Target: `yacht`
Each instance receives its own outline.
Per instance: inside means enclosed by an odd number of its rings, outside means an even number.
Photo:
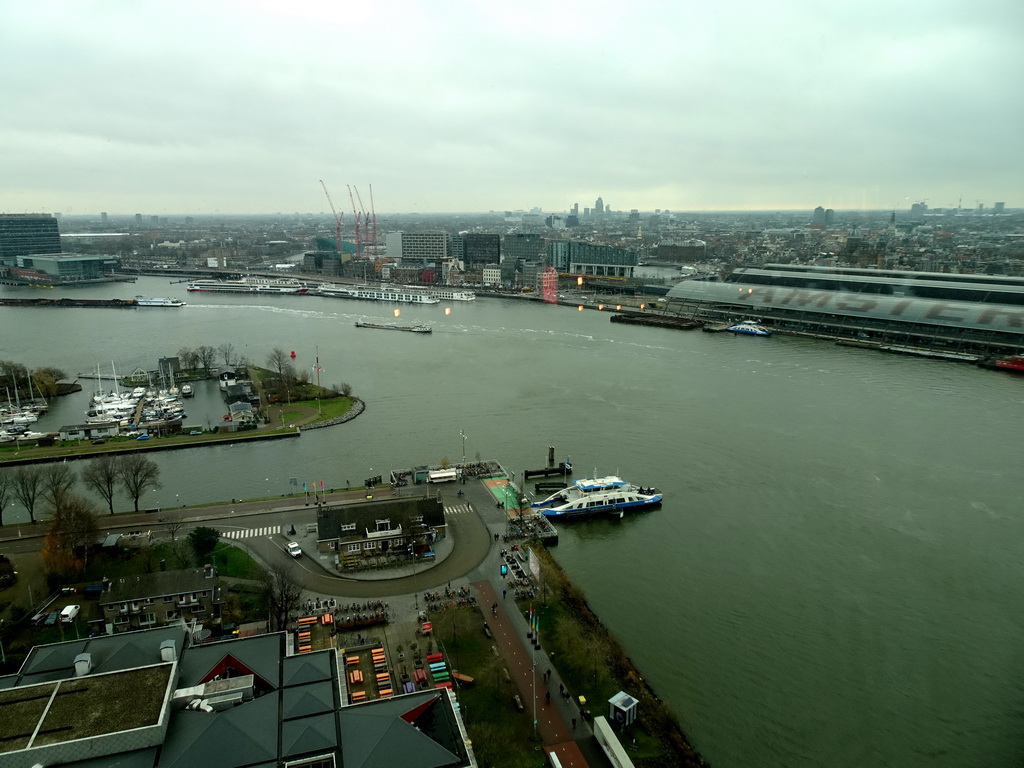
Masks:
[[[292,279],[279,278],[275,279],[249,276],[238,279],[228,280],[197,280],[189,283],[187,290],[193,292],[255,293],[264,294],[283,294],[292,295],[309,293],[309,287],[305,284]]]

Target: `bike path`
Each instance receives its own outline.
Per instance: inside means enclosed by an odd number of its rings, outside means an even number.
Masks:
[[[577,714],[577,725],[574,732],[562,711],[568,707],[558,692],[558,683],[555,673],[545,682],[544,675],[551,667],[545,652],[526,647],[523,641],[527,628],[525,619],[519,616],[514,599],[497,594],[490,581],[478,581],[470,585],[476,590],[478,605],[508,666],[510,676],[518,689],[525,709],[525,716],[532,720],[536,711],[536,730],[547,751],[555,751],[563,768],[589,768],[590,765],[576,741],[576,736],[586,737],[591,735],[588,727]],[[497,604],[497,613],[490,612],[492,604]],[[599,768],[606,763],[594,762],[595,768]],[[550,698],[545,694],[555,688]]]

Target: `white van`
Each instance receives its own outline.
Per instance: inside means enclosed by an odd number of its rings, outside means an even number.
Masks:
[[[69,605],[64,607],[60,613],[60,621],[66,623],[72,623],[78,615],[80,611],[80,605]]]

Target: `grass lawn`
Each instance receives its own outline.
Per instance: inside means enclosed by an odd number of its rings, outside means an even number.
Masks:
[[[253,558],[244,550],[221,541],[217,545],[213,554],[213,560],[219,576],[242,578],[255,578],[255,574],[261,569]]]
[[[461,710],[478,763],[496,768],[531,768],[545,763],[540,741],[534,737],[531,712],[518,712],[512,697],[518,692],[516,687],[506,676],[505,659],[491,650],[495,641],[487,639],[483,631],[484,618],[477,608],[460,606],[432,615],[435,645],[444,652],[453,669],[474,678],[475,686],[461,688],[458,693]]]

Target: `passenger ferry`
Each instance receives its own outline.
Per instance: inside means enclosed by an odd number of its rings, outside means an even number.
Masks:
[[[185,306],[186,302],[169,298],[136,296],[136,305],[140,307],[180,307]]]
[[[733,333],[762,336],[770,336],[771,332],[763,326],[752,320],[745,320],[739,323],[729,326],[726,330]]]
[[[300,294],[305,294],[309,292],[309,286],[292,279],[276,279],[250,276],[244,278],[229,280],[198,280],[188,283],[187,291],[204,292],[281,294],[295,295]]]
[[[652,487],[641,487],[627,482],[615,475],[577,480],[573,485],[556,492],[542,501],[533,503],[532,507],[547,517],[565,519],[588,517],[599,514],[607,514],[621,518],[625,511],[648,508],[659,505],[663,499],[661,492]]]
[[[337,284],[323,284],[315,291],[319,295],[330,297],[356,299],[397,303],[432,304],[440,303],[439,299],[433,297],[422,291],[402,286],[352,286]]]

